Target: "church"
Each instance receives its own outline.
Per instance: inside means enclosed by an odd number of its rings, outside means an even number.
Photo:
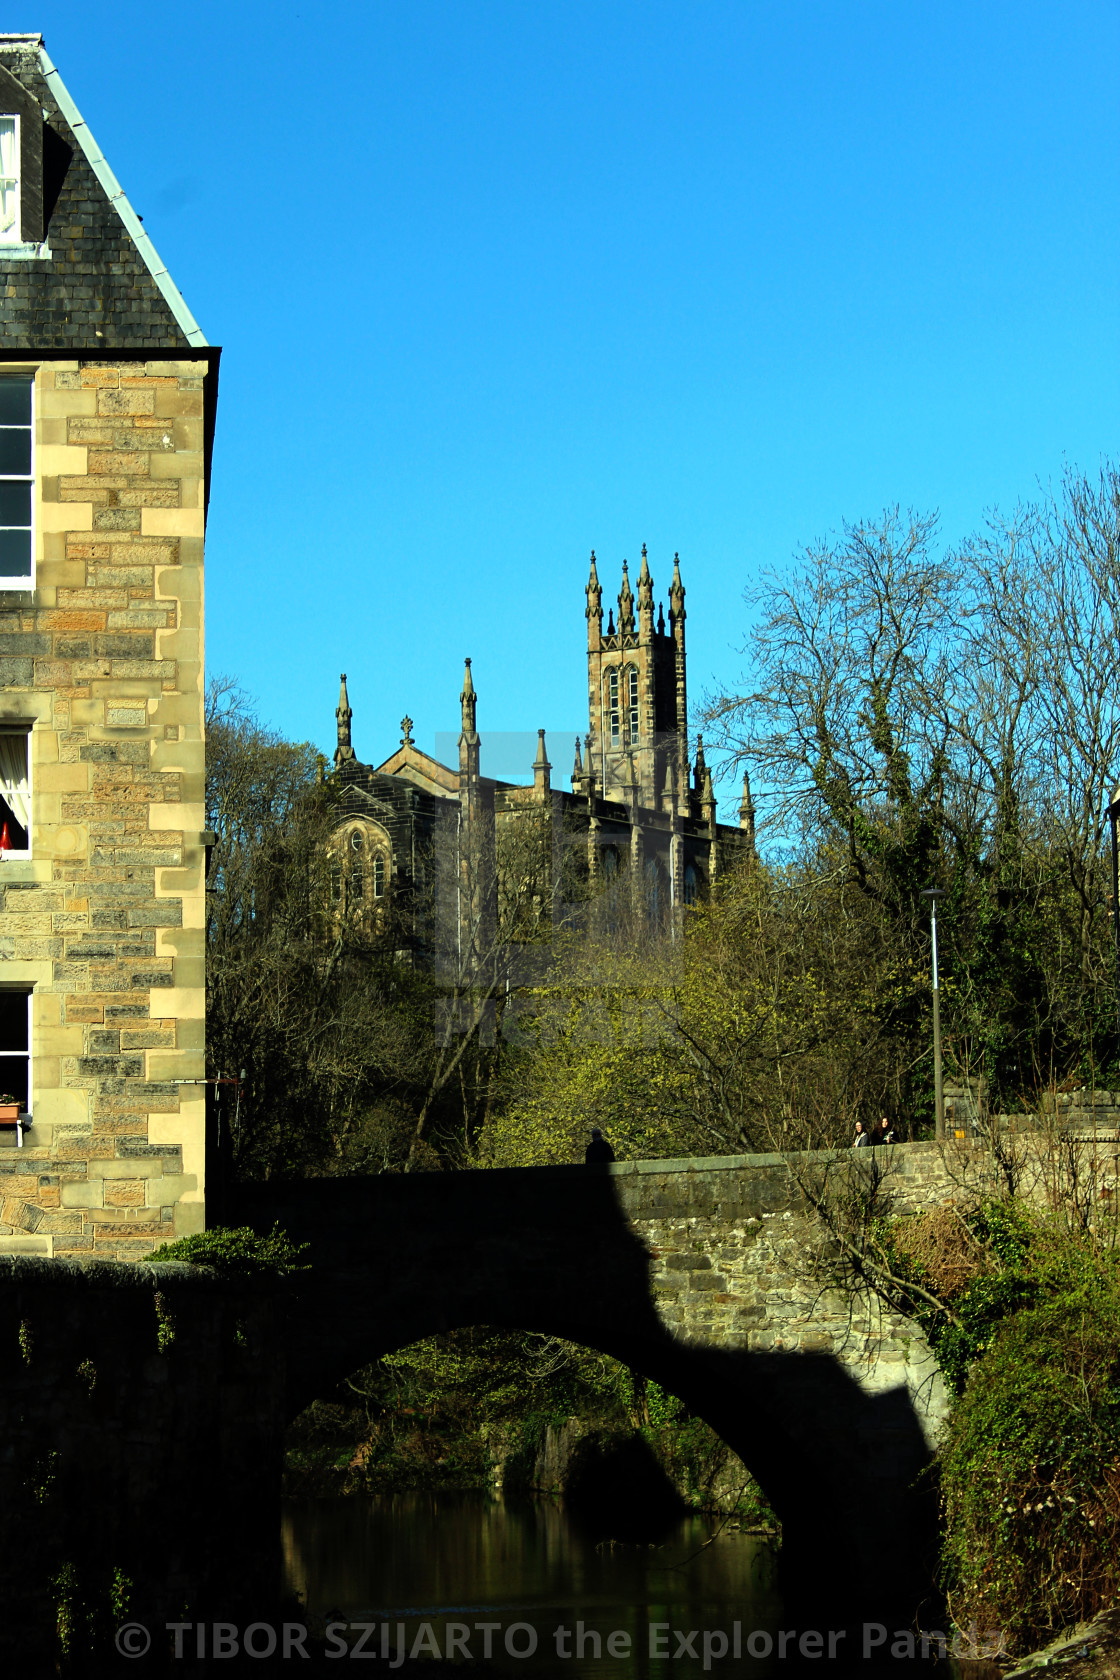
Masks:
[[[445,765],[416,746],[406,716],[397,750],[373,767],[355,754],[346,675],[341,680],[332,783],[342,817],[331,845],[331,898],[339,914],[361,916],[368,926],[394,926],[419,960],[453,944],[462,964],[465,952],[481,955],[519,883],[537,921],[561,923],[612,886],[627,881],[659,923],[705,898],[718,874],[754,848],[754,808],[745,776],[737,827],[718,822],[711,773],[698,737],[694,762],[690,760],[687,718],[685,595],[678,555],[674,557],[668,604],[655,607],[654,584],[644,544],[635,597],[624,559],[620,591],[603,624],[603,594],[593,550],[586,590],[588,728],[575,742],[570,791],[554,786],[543,729],[539,731],[531,785],[517,785],[482,776],[472,660],[466,660],[462,691],[458,765]]]

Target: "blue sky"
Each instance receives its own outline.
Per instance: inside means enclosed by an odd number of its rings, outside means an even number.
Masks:
[[[47,1],[7,27],[43,30],[51,55],[209,339],[225,347],[208,542],[208,667],[237,675],[276,728],[331,747],[339,670],[348,670],[357,751],[374,763],[394,749],[406,708],[421,746],[456,728],[463,655],[472,655],[482,732],[548,730],[555,774],[568,774],[574,730],[586,728],[584,587],[592,545],[608,590],[646,541],[659,596],[679,549],[687,588],[690,695],[739,671],[747,585],[807,541],[894,502],[939,510],[951,541],[1074,462],[1089,466],[1115,450],[1120,278],[1120,12],[1113,2],[772,3],[386,3],[109,6]]]

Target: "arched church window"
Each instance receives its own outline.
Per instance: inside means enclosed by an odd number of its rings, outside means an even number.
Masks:
[[[332,864],[330,870],[330,895],[332,903],[338,903],[342,896],[342,869],[340,864]]]
[[[687,865],[684,872],[684,904],[689,905],[695,905],[698,901],[699,896],[697,872],[692,865]]]
[[[611,670],[609,677],[609,717],[610,737],[612,746],[618,746],[620,739],[619,684],[618,670]]]
[[[363,850],[364,838],[360,831],[356,830],[351,833],[350,842],[352,848],[355,853],[359,853]]]
[[[636,668],[630,667],[628,674],[629,728],[630,745],[637,745],[639,737],[639,694],[638,673]]]
[[[668,902],[667,883],[663,866],[657,859],[650,859],[646,862],[643,874],[647,907],[650,921],[659,922]]]
[[[606,846],[603,851],[603,871],[605,878],[609,881],[616,879],[619,873],[620,865],[619,853],[614,846]]]
[[[355,865],[352,869],[350,875],[350,898],[352,903],[360,904],[364,897],[364,874],[361,865]]]
[[[373,889],[375,898],[383,897],[385,884],[385,859],[378,855],[373,862]]]

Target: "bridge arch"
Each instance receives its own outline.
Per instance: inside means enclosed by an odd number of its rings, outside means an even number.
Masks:
[[[311,1242],[315,1271],[289,1313],[287,1328],[287,1404],[291,1415],[370,1359],[439,1333],[481,1324],[550,1334],[610,1354],[681,1397],[743,1459],[783,1522],[783,1568],[796,1579],[830,1581],[840,1597],[874,1573],[877,1592],[910,1597],[930,1581],[935,1515],[921,1486],[945,1401],[939,1373],[917,1325],[897,1318],[854,1327],[848,1304],[813,1284],[803,1260],[811,1222],[787,1162],[773,1156],[418,1175],[244,1186],[236,1216],[264,1230],[278,1219],[293,1237]],[[912,1181],[937,1165],[920,1144],[893,1151]]]

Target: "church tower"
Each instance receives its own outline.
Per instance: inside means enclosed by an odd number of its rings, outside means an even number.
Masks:
[[[669,598],[668,630],[663,606],[655,617],[653,580],[643,544],[636,602],[624,559],[617,621],[612,607],[604,633],[601,589],[593,550],[587,591],[589,711],[589,744],[586,774],[595,774],[603,797],[643,808],[671,812],[677,803],[683,816],[689,812],[684,589],[676,556]]]

